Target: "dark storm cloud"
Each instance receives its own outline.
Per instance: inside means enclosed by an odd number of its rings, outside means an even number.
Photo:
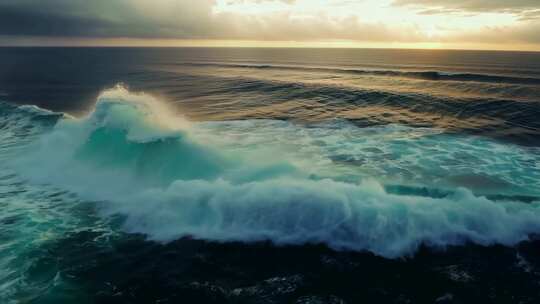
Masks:
[[[232,13],[213,14],[214,0],[52,0],[0,0],[0,35],[25,36],[113,38],[117,37],[138,38],[212,39],[267,40],[295,40],[302,41],[326,39],[341,39],[365,41],[409,41],[424,39],[414,27],[406,31],[395,31],[382,23],[363,23],[356,16],[336,19],[325,16],[298,18],[287,12],[272,13],[264,16],[244,16]],[[231,0],[227,3],[255,3],[268,2],[272,0]],[[278,0],[286,4],[294,4],[295,0]]]
[[[0,35],[74,36],[93,37],[154,37],[195,38],[208,35],[212,30],[209,22],[211,10],[214,1],[208,0],[157,0],[151,1],[141,0],[0,0]]]
[[[107,34],[112,35],[118,34],[121,30],[123,26],[129,26],[129,24],[120,24],[94,16],[78,16],[47,11],[41,11],[33,9],[27,9],[23,7],[4,7],[0,6],[0,33],[4,35],[51,35],[74,36],[88,36],[104,34],[106,31],[115,30]]]

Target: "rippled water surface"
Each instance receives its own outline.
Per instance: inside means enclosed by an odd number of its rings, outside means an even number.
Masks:
[[[0,303],[159,303],[356,303],[361,302],[422,303],[536,303],[540,298],[540,242],[540,54],[534,53],[395,50],[254,49],[1,48],[0,61]]]

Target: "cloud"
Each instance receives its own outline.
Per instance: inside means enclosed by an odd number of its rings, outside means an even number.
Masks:
[[[540,10],[540,1],[536,0],[453,0],[396,0],[392,3],[397,6],[406,6],[419,8],[423,14],[443,14],[452,12],[475,13],[495,12],[502,13],[512,13],[517,15],[530,14],[531,11]]]
[[[487,27],[473,31],[457,33],[449,36],[442,39],[443,42],[462,42],[479,43],[477,42],[496,44],[540,44],[540,20],[537,19],[530,22],[523,23],[513,26]]]
[[[258,4],[268,2],[280,2],[288,4],[293,4],[297,1],[295,0],[229,0],[227,1],[229,4],[246,3],[254,3]]]
[[[537,0],[510,0],[512,1],[504,0],[395,0],[394,5],[412,5],[428,7],[442,7],[452,9],[457,9],[467,11],[481,12],[492,11],[508,11],[521,10],[536,9],[540,8],[540,2]]]
[[[207,40],[292,41],[304,42],[345,41],[383,43],[416,43],[421,42],[456,43],[460,40],[481,43],[539,43],[539,33],[540,4],[537,0],[493,1],[471,0],[391,0],[384,2],[369,0],[358,1],[332,0],[321,1],[316,4],[307,0],[64,0],[0,0],[0,43],[30,39],[40,40],[53,38],[72,39],[156,39]],[[476,15],[480,12],[504,12],[519,16],[513,24],[483,24],[480,18],[473,28],[460,27],[460,20],[450,24],[446,20],[457,16]],[[243,9],[258,7],[262,13],[249,13]],[[448,28],[448,30],[429,32],[434,28]],[[228,7],[237,9],[219,9]],[[405,15],[398,15],[405,10]],[[273,8],[265,11],[265,7]]]
[[[137,37],[174,36],[178,38],[201,36],[210,31],[209,24],[213,0],[94,0],[90,1],[84,0],[0,0],[0,34],[7,35],[68,36],[99,37]]]
[[[463,14],[469,16],[473,16],[482,13],[496,13],[511,14],[517,17],[518,22],[510,26],[485,26],[478,29],[453,33],[445,37],[439,37],[442,42],[449,42],[500,43],[517,43],[536,44],[540,43],[540,5],[540,1],[536,0],[514,0],[510,1],[506,0],[396,0],[392,3],[396,6],[401,6],[410,7],[416,9],[418,14],[427,15],[438,15]]]
[[[112,37],[190,39],[234,39],[257,40],[307,40],[342,39],[366,41],[405,41],[421,38],[417,30],[412,27],[407,31],[395,31],[381,23],[364,23],[357,17],[353,16],[336,18],[324,15],[298,17],[288,12],[275,12],[259,16],[241,15],[229,12],[217,14],[213,12],[215,0],[91,0],[0,0],[0,35],[13,35],[75,37]],[[271,0],[230,0],[230,3],[254,3],[271,2]],[[287,4],[293,4],[296,0],[277,0]]]

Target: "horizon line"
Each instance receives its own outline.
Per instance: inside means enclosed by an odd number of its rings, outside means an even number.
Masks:
[[[50,37],[24,36],[0,36],[0,47],[41,47],[90,48],[94,47],[99,48],[264,48],[303,49],[388,49],[421,50],[489,51],[523,52],[540,52],[540,44],[514,43],[512,47],[500,44],[484,43],[430,42],[361,42],[345,40],[300,41],[256,40],[231,40],[209,39],[158,39],[118,37],[114,38],[102,38]]]
[[[525,53],[540,53],[540,50],[516,49],[492,49],[462,48],[448,48],[396,47],[368,47],[364,46],[360,47],[339,47],[317,46],[209,46],[201,45],[185,46],[163,45],[158,46],[142,45],[4,45],[0,44],[0,48],[52,48],[69,48],[78,49],[90,48],[131,49],[185,49],[195,48],[208,49],[321,49],[332,50],[330,49],[343,50],[407,50],[430,51],[465,51],[488,52],[502,52]]]

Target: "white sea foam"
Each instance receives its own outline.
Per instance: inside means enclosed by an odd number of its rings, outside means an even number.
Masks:
[[[278,244],[324,243],[335,249],[366,250],[389,258],[412,254],[422,244],[439,247],[467,243],[512,245],[540,231],[540,203],[498,202],[473,194],[476,190],[487,191],[503,190],[510,194],[538,194],[538,152],[472,137],[453,137],[436,130],[389,126],[362,129],[340,122],[308,127],[273,121],[254,121],[190,124],[181,118],[179,125],[160,102],[145,95],[134,95],[118,87],[101,95],[95,110],[84,119],[65,119],[31,146],[14,164],[16,170],[35,182],[51,184],[75,192],[84,199],[98,201],[103,216],[118,214],[125,216],[124,228],[128,231],[143,233],[153,240],[168,241],[184,236],[220,241],[247,241],[270,240]],[[380,181],[428,187],[444,186],[448,194],[439,196],[388,193]],[[470,189],[460,188],[457,181],[477,181]],[[444,174],[460,173],[448,180]]]

